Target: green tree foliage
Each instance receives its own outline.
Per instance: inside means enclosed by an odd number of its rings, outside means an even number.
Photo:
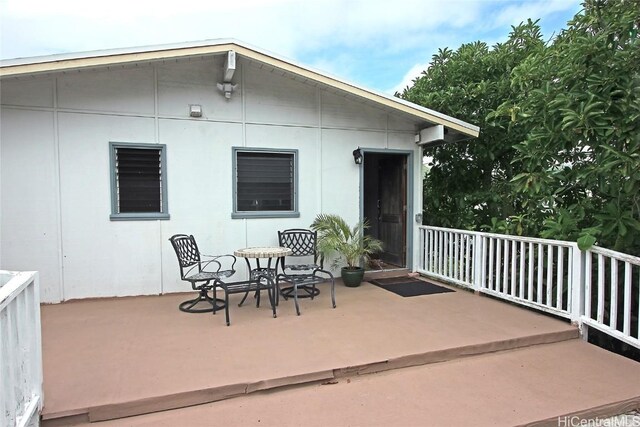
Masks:
[[[457,228],[474,228],[491,223],[491,218],[507,218],[516,215],[521,209],[517,202],[510,197],[511,189],[510,181],[519,171],[513,164],[515,154],[514,143],[523,139],[527,129],[518,122],[502,117],[489,121],[485,118],[506,100],[517,100],[517,88],[511,87],[510,76],[514,68],[531,55],[545,48],[538,25],[530,21],[513,29],[507,42],[498,44],[491,49],[485,43],[479,42],[463,45],[456,51],[441,49],[433,57],[429,67],[411,88],[405,89],[401,96],[409,101],[429,107],[461,119],[481,126],[481,136],[467,144],[450,144],[425,149],[425,156],[430,159],[429,169],[424,184],[424,222],[434,225]]]
[[[512,72],[512,85],[518,92],[518,113],[511,119],[530,129],[525,139],[518,143],[516,161],[522,162],[522,172],[512,179],[513,190],[529,198],[524,213],[534,220],[542,236],[564,239],[578,239],[585,244],[597,240],[600,245],[637,254],[640,248],[640,70],[640,41],[638,34],[640,23],[640,8],[638,2],[626,0],[584,2],[584,8],[550,46],[525,60]],[[503,103],[494,115],[507,115],[509,106]]]
[[[425,218],[429,224],[470,228],[486,226],[489,230],[578,241],[584,248],[594,243],[628,253],[640,254],[640,53],[640,8],[635,0],[587,0],[583,9],[553,41],[547,44],[541,41],[537,26],[530,21],[513,29],[508,41],[489,50],[481,43],[463,46],[456,52],[445,50],[435,55],[430,68],[402,96],[406,99],[436,108],[481,126],[481,138],[464,145],[444,146],[424,152],[434,160],[425,182]]]

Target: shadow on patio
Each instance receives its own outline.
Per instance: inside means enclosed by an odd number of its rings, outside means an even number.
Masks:
[[[394,424],[386,417],[373,418],[378,411],[393,411],[396,400],[426,398],[415,391],[427,393],[434,409],[456,411],[483,425],[476,409],[460,410],[460,401],[448,392],[481,405],[490,402],[502,408],[509,399],[529,409],[502,421],[507,424],[539,421],[553,417],[598,409],[595,414],[640,404],[640,386],[629,378],[640,378],[640,365],[578,340],[578,329],[565,322],[461,290],[451,293],[404,298],[365,282],[359,289],[336,284],[337,309],[330,308],[328,287],[313,301],[301,300],[302,316],[296,316],[292,301],[281,300],[277,318],[273,319],[267,303],[258,309],[252,304],[236,307],[241,295],[232,296],[231,327],[225,327],[224,314],[184,314],[177,309],[185,294],[76,301],[42,307],[45,406],[42,418],[50,425],[105,420],[206,403],[250,393],[244,399],[259,407],[255,399],[276,406],[272,399],[291,399],[290,393],[312,394],[309,405],[317,412],[333,413],[330,405],[315,408],[317,384],[339,380],[339,386],[322,387],[327,402],[343,393],[369,391],[367,401],[373,409],[366,418],[361,408],[338,420],[358,424]],[[171,425],[171,414],[197,410],[213,416],[205,411],[226,411],[228,419],[240,424],[260,421],[233,400],[157,414],[129,419],[127,425]],[[322,424],[338,422],[332,418],[296,418],[282,408],[280,417],[270,419],[272,424]],[[438,420],[436,412],[417,413],[413,424]],[[512,387],[500,387],[499,373],[518,380]],[[310,387],[285,388],[275,392],[255,392],[309,382]],[[384,371],[411,366],[418,367],[357,378],[361,374]],[[555,394],[561,386],[572,391],[561,401]],[[534,389],[539,400],[523,401],[518,397],[531,395]],[[438,397],[449,402],[449,409],[438,404]],[[510,368],[519,369],[517,376],[507,375]],[[483,374],[469,386],[474,372]],[[405,424],[412,420],[400,417],[397,424]],[[443,364],[419,366],[449,360],[453,362]],[[529,360],[533,368],[521,370]],[[353,377],[353,388],[344,389]],[[404,386],[414,390],[405,396]],[[353,407],[365,407],[352,399]]]

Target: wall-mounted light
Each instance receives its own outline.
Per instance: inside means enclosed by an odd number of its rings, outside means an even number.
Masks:
[[[363,155],[361,150],[362,149],[358,148],[354,150],[352,154],[353,154],[355,164],[359,165],[362,164],[363,159]]]
[[[226,82],[224,83],[217,83],[217,87],[224,95],[227,100],[231,98],[231,94],[237,89],[239,85],[237,84],[233,84]]]
[[[190,117],[202,117],[202,105],[192,104],[190,105],[189,106],[189,113]]]

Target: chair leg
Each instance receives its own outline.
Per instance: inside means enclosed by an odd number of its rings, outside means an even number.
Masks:
[[[184,312],[191,313],[204,313],[211,312],[215,310],[215,300],[208,296],[208,288],[193,288],[199,291],[198,297],[191,300],[185,301],[179,304],[179,310]],[[202,302],[206,302],[209,304],[204,308],[193,308],[198,304]]]
[[[281,278],[277,277],[275,283],[275,287],[274,291],[275,293],[274,298],[276,307],[278,304],[279,306],[280,289],[279,279]]]
[[[298,298],[298,284],[294,282],[293,286],[294,294],[294,298],[297,315],[300,316],[300,312]]]
[[[229,326],[230,326],[229,310],[229,300],[228,293],[225,288],[225,309],[226,325]]]
[[[256,307],[259,308],[260,304],[261,289],[262,281],[263,278],[262,277],[258,279],[258,281],[256,291],[254,296],[256,299]],[[265,280],[269,280],[267,279],[265,278]]]
[[[269,279],[270,285],[268,289],[268,294],[272,308],[273,316],[275,318],[277,317],[276,308],[276,283],[273,279]]]
[[[331,278],[331,292],[332,304],[333,308],[336,308],[335,295],[335,280],[332,276]]]

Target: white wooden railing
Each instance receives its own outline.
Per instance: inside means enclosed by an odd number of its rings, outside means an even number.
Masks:
[[[638,333],[640,329],[640,258],[598,247],[594,247],[586,253],[585,262],[585,307],[581,321],[588,326],[599,330],[633,346],[640,348],[640,343]]]
[[[0,426],[32,426],[39,425],[39,416],[43,403],[43,382],[40,311],[38,276],[36,272],[14,272],[0,271],[0,412]]]
[[[420,241],[417,271],[426,276],[446,281],[519,304],[567,318],[579,326],[586,337],[586,327],[593,327],[631,345],[640,348],[640,342],[638,338],[640,306],[637,302],[640,298],[640,258],[635,257],[597,247],[585,252],[580,251],[576,243],[572,242],[460,230],[420,225]]]

